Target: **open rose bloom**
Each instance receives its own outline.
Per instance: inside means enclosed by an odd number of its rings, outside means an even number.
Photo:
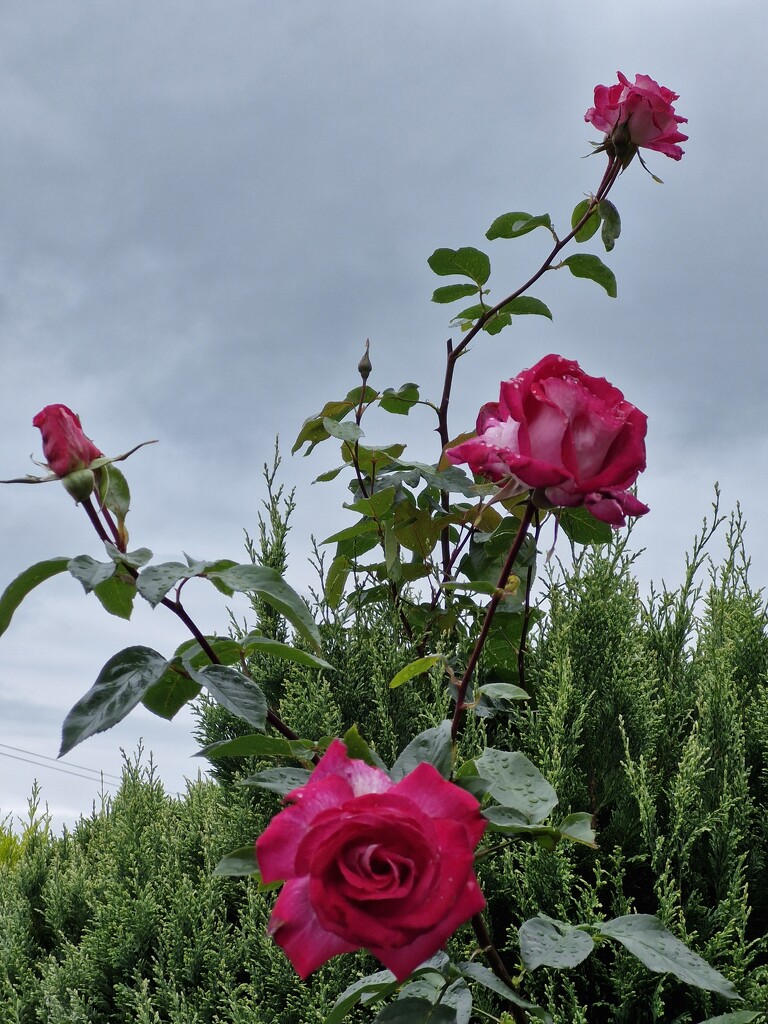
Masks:
[[[645,467],[645,437],[648,417],[624,399],[623,394],[606,380],[586,375],[576,362],[553,354],[501,385],[499,402],[484,405],[477,420],[477,436],[445,452],[451,463],[468,463],[473,472],[505,485],[517,483],[542,494],[551,505],[562,507],[585,506],[595,517],[615,527],[625,525],[625,516],[641,516],[649,509],[628,491]]]
[[[636,75],[634,84],[630,83],[626,76],[618,72],[619,83],[611,86],[597,85],[594,92],[594,106],[585,113],[585,120],[607,135],[602,147],[611,155],[619,155],[625,167],[640,147],[660,152],[676,160],[680,160],[684,152],[678,144],[689,137],[678,130],[679,123],[686,123],[687,119],[676,114],[673,104],[679,95],[662,86],[646,75]]]
[[[484,908],[485,902],[474,873],[474,850],[486,827],[476,798],[444,779],[430,764],[423,763],[395,784],[384,771],[348,757],[344,743],[334,739],[306,784],[288,794],[285,800],[293,805],[279,813],[256,842],[256,854],[264,882],[286,880],[271,915],[269,930],[303,979],[333,956],[365,948],[402,980],[437,951],[460,925]]]

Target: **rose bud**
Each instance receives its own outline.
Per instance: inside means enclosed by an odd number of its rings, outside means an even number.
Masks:
[[[104,455],[82,431],[79,416],[62,404],[48,405],[33,418],[33,425],[41,430],[44,456],[50,469],[62,482],[68,492],[78,503],[87,499],[94,490],[95,482],[94,474],[88,467],[96,459]]]

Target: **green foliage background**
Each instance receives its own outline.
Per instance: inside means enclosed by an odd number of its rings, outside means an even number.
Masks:
[[[768,823],[768,642],[765,599],[751,588],[739,515],[726,526],[728,556],[719,568],[707,570],[705,554],[714,523],[696,540],[683,586],[641,600],[623,542],[586,552],[551,578],[544,601],[547,613],[533,638],[525,683],[533,698],[508,717],[475,720],[462,739],[468,753],[480,743],[526,752],[558,791],[561,813],[589,809],[597,820],[600,850],[561,845],[553,853],[520,841],[480,866],[494,937],[514,971],[518,963],[516,924],[540,911],[575,924],[637,911],[652,913],[735,983],[748,1007],[768,1012]],[[138,755],[125,764],[122,787],[113,801],[60,837],[33,816],[21,839],[0,832],[0,1020],[9,1024],[109,1024],[130,1020],[148,1024],[306,1024],[322,1020],[342,988],[377,966],[363,955],[337,958],[302,985],[265,931],[272,895],[259,893],[253,881],[212,876],[219,857],[255,838],[280,806],[276,795],[237,783],[257,765],[231,760],[217,763],[214,781],[196,781],[181,800],[166,796],[151,764]],[[294,664],[261,659],[254,675],[290,725],[304,736],[339,734],[354,723],[388,763],[414,734],[443,720],[450,706],[446,687],[436,673],[390,691],[389,679],[414,656],[389,607],[374,606],[343,623],[326,614],[324,655],[338,670],[318,675]],[[728,1008],[716,998],[647,971],[630,955],[604,948],[570,972],[541,969],[523,979],[523,994],[549,1008],[556,1022],[699,1022]],[[270,487],[270,502],[251,556],[283,570],[290,498]],[[198,738],[206,743],[248,730],[218,706],[200,703]],[[281,637],[285,625],[257,603],[254,613],[263,631]],[[473,938],[467,929],[455,940],[458,957],[471,955]],[[476,1005],[497,1015],[499,1009],[480,996]]]

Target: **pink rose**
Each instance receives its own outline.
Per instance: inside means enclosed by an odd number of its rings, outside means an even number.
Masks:
[[[270,919],[269,930],[303,979],[334,955],[366,948],[402,980],[443,945],[456,929],[486,905],[473,870],[473,852],[486,827],[476,798],[441,777],[434,767],[424,762],[395,784],[386,773],[359,760],[349,760],[344,742],[333,740],[308,782],[285,797],[294,805],[279,813],[256,842],[256,854],[264,882],[286,880]]]
[[[41,429],[44,455],[50,469],[57,477],[62,478],[76,471],[87,468],[95,459],[102,457],[103,453],[83,433],[79,417],[63,404],[48,405],[34,417],[32,425]]]
[[[682,159],[683,151],[677,143],[687,140],[688,136],[677,131],[679,123],[687,123],[687,119],[675,114],[673,102],[679,98],[677,94],[658,84],[648,76],[636,75],[634,86],[623,74],[618,72],[619,84],[608,86],[599,85],[595,87],[594,104],[585,114],[585,120],[594,124],[597,129],[607,134],[603,146],[612,157],[616,153],[626,166],[640,147],[660,152],[676,160]]]
[[[499,402],[484,405],[477,420],[477,436],[445,452],[451,463],[468,462],[473,472],[496,481],[519,482],[532,489],[539,489],[551,505],[569,507],[584,505],[597,518],[616,527],[625,525],[625,517],[642,515],[650,510],[628,491],[646,465],[645,443],[647,416],[625,400],[623,394],[603,378],[588,377],[575,362],[552,353],[511,380],[501,383]]]

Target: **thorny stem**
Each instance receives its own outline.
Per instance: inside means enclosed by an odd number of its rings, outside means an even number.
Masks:
[[[536,510],[531,499],[529,499],[516,535],[500,574],[496,589],[487,607],[482,627],[465,669],[456,694],[456,704],[451,729],[451,737],[453,744],[457,741],[463,714],[465,710],[465,699],[471,678],[487,638],[496,610],[504,595],[504,590],[516,558],[519,553]]]

